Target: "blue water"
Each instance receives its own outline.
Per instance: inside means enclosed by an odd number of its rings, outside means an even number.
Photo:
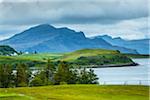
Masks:
[[[141,65],[137,66],[133,66],[125,67],[121,67],[105,68],[93,68],[95,73],[98,75],[99,79],[100,80],[98,80],[100,84],[138,84],[147,85],[149,84],[150,86],[150,76],[149,78],[150,74],[150,69],[149,71],[150,65],[150,59],[144,58],[140,59],[133,59],[133,61]]]

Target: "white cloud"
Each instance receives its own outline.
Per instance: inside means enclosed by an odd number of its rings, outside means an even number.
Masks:
[[[89,37],[99,35],[103,35],[107,34],[112,36],[115,37],[121,37],[125,39],[137,39],[146,38],[150,38],[150,34],[148,33],[148,29],[150,29],[150,27],[148,27],[148,23],[147,19],[149,18],[146,17],[144,18],[135,19],[129,20],[125,20],[120,22],[120,23],[105,25],[107,24],[101,25],[103,24],[56,24],[55,26],[59,27],[66,26],[70,28],[74,29],[78,31],[82,31],[85,32],[86,36]],[[145,30],[142,30],[143,29]]]

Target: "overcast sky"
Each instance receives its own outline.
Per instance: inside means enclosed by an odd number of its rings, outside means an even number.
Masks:
[[[111,37],[121,37],[125,39],[133,39],[146,38],[150,38],[150,35],[148,31],[150,28],[148,25],[148,19],[150,18],[148,13],[148,0],[73,0],[20,0],[0,0],[0,40],[7,38],[28,28],[39,24],[47,23],[55,26],[56,27],[68,27],[77,31],[83,31],[87,37],[106,34],[113,36]]]

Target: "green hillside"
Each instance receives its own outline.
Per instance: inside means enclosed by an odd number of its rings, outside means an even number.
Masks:
[[[119,65],[117,66],[130,65],[134,65],[134,64],[136,65],[130,58],[125,55],[121,54],[119,51],[113,50],[97,49],[83,49],[81,50],[77,50],[77,51],[66,54],[63,55],[65,56],[62,56],[61,60],[69,62],[76,65],[84,65],[82,66],[86,65],[86,67],[91,67],[91,66],[95,67],[99,66],[98,67],[102,66],[100,67],[109,66],[115,66]]]
[[[14,88],[10,88],[4,89],[0,88],[0,100],[149,100],[149,87],[147,86],[113,86],[107,85],[104,86],[100,85],[61,85],[57,86],[53,86],[35,87],[30,87]]]
[[[119,52],[114,50],[96,49],[81,49],[83,50],[78,50],[73,52],[67,53],[61,54],[63,53],[48,53],[30,54],[25,54],[13,56],[0,56],[0,64],[11,64],[22,63],[26,63],[30,65],[30,67],[41,66],[43,66],[47,60],[48,59],[50,59],[55,62],[60,60],[61,61],[66,61],[70,63],[70,64],[81,65],[102,65],[119,64],[134,64],[134,63],[130,58],[125,55],[124,55]]]
[[[34,59],[36,60],[32,59],[31,61],[31,59],[23,58],[16,56],[0,56],[0,64],[5,64],[14,65],[14,67],[19,63],[23,63],[27,64],[31,67],[40,66],[44,64],[45,64],[45,62],[38,60]]]
[[[40,53],[38,54],[25,54],[16,56],[17,58],[24,59],[35,60],[39,61],[43,61],[44,62],[48,59],[55,60],[53,61],[60,59],[60,57],[61,57],[65,54],[57,53]]]
[[[66,54],[62,57],[62,60],[67,61],[75,60],[76,59],[80,57],[96,56],[98,55],[111,54],[111,55],[114,54],[118,54],[120,53],[114,50],[110,50],[100,49],[83,49],[81,50],[77,50],[77,51]]]
[[[17,51],[11,47],[6,45],[0,45],[0,55],[11,55],[15,53],[17,54]]]

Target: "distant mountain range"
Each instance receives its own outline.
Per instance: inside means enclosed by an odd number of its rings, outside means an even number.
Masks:
[[[111,38],[113,37],[106,35],[102,35],[104,36],[97,36],[93,38],[98,39],[103,39],[109,43],[116,46],[120,46],[123,47],[137,50],[137,52],[139,52],[141,54],[149,54],[150,53],[149,49],[149,45],[150,39],[146,39],[132,40],[125,40],[119,37],[115,38]]]
[[[100,36],[92,38],[86,38],[83,32],[77,32],[66,27],[58,28],[56,28],[50,25],[46,24],[42,24],[34,27],[32,27],[20,33],[15,35],[8,39],[1,41],[0,42],[1,45],[9,45],[16,49],[18,51],[23,51],[34,52],[34,51],[41,52],[57,52],[55,53],[62,52],[69,52],[85,48],[99,48],[113,50],[118,50],[123,53],[137,54],[136,48],[128,48],[127,46],[123,45],[116,45],[115,42],[111,42],[106,39],[105,36]],[[132,43],[136,44],[136,40]],[[139,41],[137,41],[137,45],[139,45]],[[113,38],[112,41],[114,40]],[[123,41],[125,41],[124,39]],[[140,50],[139,52],[141,52]],[[110,39],[111,41],[111,38]]]

